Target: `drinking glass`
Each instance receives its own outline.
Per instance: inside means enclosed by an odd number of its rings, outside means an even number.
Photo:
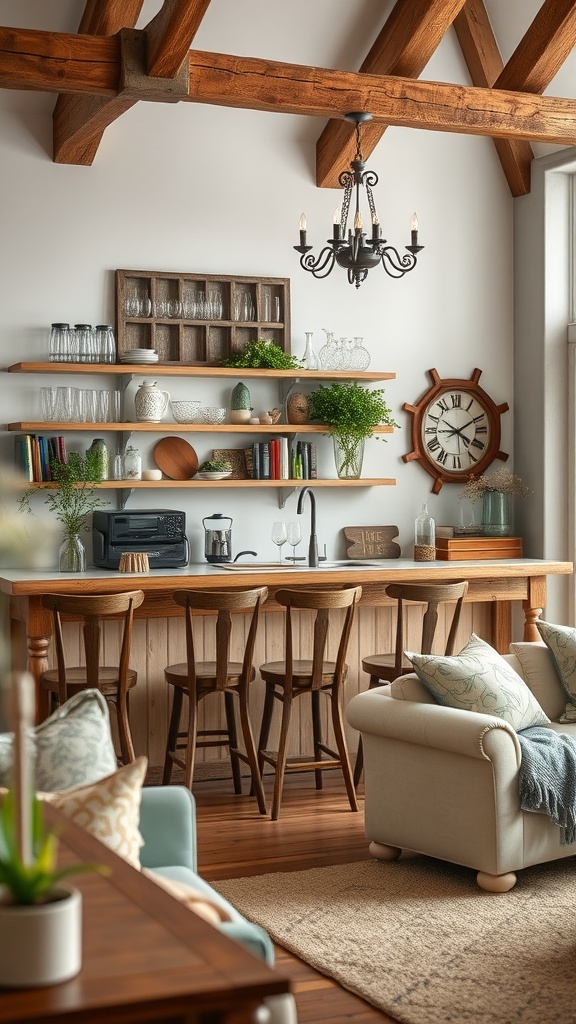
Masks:
[[[53,421],[55,418],[57,391],[57,387],[41,387],[41,397],[42,417],[43,421]]]
[[[278,521],[273,523],[271,536],[273,541],[279,548],[279,563],[283,562],[281,553],[283,545],[287,542],[288,538],[287,529],[287,525],[285,521]]]
[[[291,560],[295,562],[296,558],[295,551],[302,538],[301,523],[298,521],[292,521],[287,524],[287,537],[288,543],[292,546],[293,552]]]
[[[56,421],[61,422],[70,422],[72,419],[73,400],[72,395],[72,387],[60,386],[57,390],[55,414]]]

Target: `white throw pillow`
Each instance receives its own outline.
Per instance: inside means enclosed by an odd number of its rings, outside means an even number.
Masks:
[[[31,752],[35,760],[35,783],[38,790],[51,792],[91,783],[115,771],[118,765],[111,736],[108,707],[102,694],[97,689],[85,689],[74,695],[44,721],[33,729],[30,739]],[[0,786],[10,786],[12,762],[12,734],[1,734],[0,739]]]
[[[491,646],[473,634],[458,656],[423,655],[406,652],[418,676],[440,704],[454,708],[493,715],[506,721],[517,731],[533,726],[550,724],[550,720],[538,703],[525,682]]]
[[[558,677],[568,698],[564,712],[560,716],[559,721],[567,723],[576,722],[576,629],[571,627],[551,624],[541,620],[536,620],[536,626],[552,657]]]

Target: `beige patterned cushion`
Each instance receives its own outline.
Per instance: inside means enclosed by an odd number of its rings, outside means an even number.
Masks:
[[[572,627],[551,624],[542,620],[536,620],[536,626],[552,657],[558,677],[564,689],[567,700],[564,712],[559,716],[559,721],[565,723],[576,722],[576,629]]]
[[[146,868],[142,868],[142,872],[180,902],[188,909],[194,912],[217,927],[222,921],[232,920],[224,907],[219,906],[198,889],[179,880],[166,878]]]
[[[48,800],[90,833],[135,867],[140,869],[139,854],[143,841],[138,827],[140,813],[141,793],[148,763],[146,757],[139,757],[132,763],[124,766],[114,773],[92,784],[57,793],[42,794],[43,798]]]

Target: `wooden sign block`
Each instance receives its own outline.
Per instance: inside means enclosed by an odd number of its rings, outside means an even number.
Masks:
[[[347,557],[352,558],[399,558],[401,554],[401,547],[392,539],[399,534],[398,526],[370,526],[348,527],[342,528],[346,539],[352,543],[347,549]]]

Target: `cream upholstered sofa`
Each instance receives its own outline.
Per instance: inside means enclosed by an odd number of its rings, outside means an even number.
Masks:
[[[497,892],[513,888],[519,868],[575,855],[576,844],[560,845],[560,830],[545,813],[523,812],[520,806],[518,774],[522,751],[515,731],[505,720],[489,715],[438,705],[415,673],[402,676],[390,684],[354,696],[347,708],[347,719],[362,735],[365,766],[365,827],[373,857],[392,860],[406,849],[476,869],[479,886]],[[556,731],[576,735],[576,725],[557,722],[566,706],[566,694],[558,678],[550,652],[543,643],[513,643],[505,660],[525,680]]]

